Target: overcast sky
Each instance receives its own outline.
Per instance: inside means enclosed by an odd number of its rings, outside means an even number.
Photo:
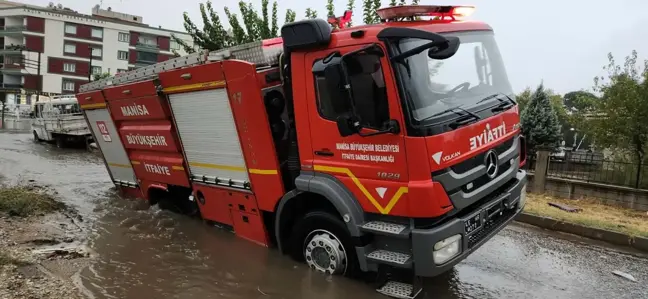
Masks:
[[[433,0],[421,0],[420,4],[472,4],[478,8],[471,18],[485,21],[493,27],[504,59],[511,83],[516,93],[528,86],[535,86],[543,80],[546,86],[562,93],[582,89],[591,89],[593,77],[602,74],[602,67],[607,61],[607,53],[612,52],[620,61],[635,48],[643,59],[648,53],[648,0],[619,0],[615,1],[589,0],[564,0],[524,1],[502,0],[495,1],[477,0],[468,1],[448,0],[437,2]],[[167,1],[163,0],[103,0],[103,8],[111,7],[116,11],[143,16],[144,23],[182,31],[182,12],[186,10],[197,23],[201,23],[198,4],[204,0]],[[325,0],[313,1],[279,0],[279,22],[283,21],[286,8],[297,10],[297,19],[303,18],[305,9],[311,7],[317,10],[320,16],[326,15]],[[92,5],[99,4],[99,0],[62,0],[54,1],[82,13],[90,14]],[[221,4],[238,13],[238,0],[213,0],[214,6],[225,20]],[[362,0],[355,0],[354,21],[357,25],[362,19]],[[341,15],[346,5],[347,0],[335,0],[336,14]],[[21,0],[30,4],[46,6],[51,0]],[[261,0],[249,0],[259,8]],[[385,6],[390,0],[382,0]]]

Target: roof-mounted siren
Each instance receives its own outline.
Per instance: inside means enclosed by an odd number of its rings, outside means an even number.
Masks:
[[[433,20],[442,20],[453,21],[469,17],[474,12],[475,8],[474,6],[449,6],[427,5],[404,5],[400,6],[395,6],[378,9],[377,12],[382,22],[393,21],[413,21],[421,17],[432,17]]]
[[[329,24],[334,28],[336,28],[343,29],[347,27],[352,18],[352,11],[347,9],[341,17],[329,16],[328,21]]]
[[[284,48],[289,51],[327,46],[331,39],[331,27],[328,22],[321,19],[308,19],[284,24],[281,29],[281,36],[283,40]]]

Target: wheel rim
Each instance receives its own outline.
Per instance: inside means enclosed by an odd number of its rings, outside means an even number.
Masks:
[[[346,251],[340,240],[333,234],[324,230],[315,230],[308,235],[303,246],[305,260],[309,267],[319,272],[330,274],[344,274],[347,267],[347,256]]]

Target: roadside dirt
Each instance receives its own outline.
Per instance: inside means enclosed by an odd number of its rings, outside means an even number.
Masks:
[[[56,211],[47,213],[37,212],[33,215],[23,217],[14,215],[5,211],[0,211],[0,298],[31,298],[35,299],[46,298],[85,298],[78,273],[90,263],[92,256],[84,244],[83,219],[72,209],[66,207]],[[56,193],[40,186],[29,186],[43,193]],[[0,200],[7,200],[6,196]],[[55,199],[56,195],[49,198]]]

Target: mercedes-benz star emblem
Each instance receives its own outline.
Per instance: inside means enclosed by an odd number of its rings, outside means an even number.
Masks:
[[[489,178],[492,179],[496,177],[498,172],[498,157],[497,153],[493,150],[490,150],[490,151],[486,153],[485,159],[486,173]]]

